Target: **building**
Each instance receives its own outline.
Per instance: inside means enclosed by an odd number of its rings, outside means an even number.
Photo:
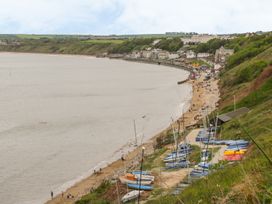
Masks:
[[[171,53],[170,52],[169,57],[170,60],[177,59],[180,57],[179,54],[175,53]]]
[[[132,58],[136,59],[141,58],[142,54],[141,56],[141,52],[137,51],[133,51],[131,54],[131,58]]]
[[[197,56],[197,58],[206,58],[210,56],[210,53],[198,53]]]
[[[241,107],[243,108],[240,108],[236,110],[223,114],[218,116],[218,123],[221,124],[229,121],[234,118],[236,118],[245,114],[249,112],[249,109],[245,107]]]
[[[188,50],[186,53],[186,57],[187,59],[191,59],[196,58],[196,53],[191,50]]]
[[[152,51],[148,50],[143,50],[142,53],[142,58],[149,59],[150,59],[152,55]]]
[[[194,44],[205,43],[212,39],[217,38],[219,38],[215,35],[201,34],[203,35],[194,35],[190,38],[181,38],[181,39],[185,45],[190,44]]]
[[[228,57],[234,53],[234,50],[232,49],[225,49],[223,46],[221,47],[220,48],[216,50],[215,55],[215,63],[225,63]]]
[[[157,55],[157,58],[161,60],[164,60],[169,59],[169,52],[161,50],[160,50]]]

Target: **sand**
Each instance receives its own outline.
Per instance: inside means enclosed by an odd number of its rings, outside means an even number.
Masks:
[[[77,200],[79,200],[82,196],[87,194],[92,188],[96,188],[98,186],[106,179],[110,179],[116,177],[124,172],[130,167],[132,168],[138,164],[142,147],[138,147],[138,148],[126,155],[126,160],[124,161],[119,160],[114,162],[107,167],[103,169],[101,173],[91,175],[85,179],[84,179],[65,191],[62,195],[57,195],[53,200],[49,200],[46,204],[68,204],[73,203]],[[191,101],[191,106],[189,110],[178,120],[185,119],[185,127],[193,125],[205,114],[212,112],[216,107],[219,97],[218,80],[212,79],[209,81],[204,81],[204,73],[201,73],[201,77],[195,80],[188,81],[193,87],[193,95]],[[164,187],[171,187],[176,185],[178,181],[182,180],[186,176],[186,172],[184,170],[180,170],[182,173],[179,179],[173,180],[169,179],[173,174],[177,174],[176,172],[170,173],[164,173],[162,177],[164,183]],[[170,127],[155,136],[147,142],[141,145],[145,147],[145,154],[148,155],[154,153],[154,145],[157,137],[164,134]],[[75,197],[71,199],[67,199],[66,197],[69,193]],[[207,107],[207,111],[204,114],[203,107]],[[177,126],[177,121],[172,125]]]

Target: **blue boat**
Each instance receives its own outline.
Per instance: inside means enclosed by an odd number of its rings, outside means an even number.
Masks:
[[[141,185],[141,186],[137,184],[127,184],[128,187],[133,189],[137,189],[149,191],[153,190],[153,187],[148,185]]]
[[[193,177],[201,177],[206,176],[210,173],[206,170],[204,169],[202,170],[193,170],[190,172],[190,176]]]
[[[200,167],[204,169],[209,169],[212,165],[206,162],[201,162],[197,165]]]
[[[179,168],[187,168],[190,163],[189,161],[180,161],[178,162],[166,163],[165,166],[166,164],[166,169]]]
[[[173,158],[178,157],[184,157],[188,154],[184,153],[177,153],[173,152],[169,154],[164,158],[175,157]]]
[[[149,171],[144,171],[137,170],[130,172],[135,175],[136,174],[149,175],[151,175],[151,172]]]
[[[226,145],[249,145],[249,142],[244,140],[228,140],[227,142],[226,140]]]

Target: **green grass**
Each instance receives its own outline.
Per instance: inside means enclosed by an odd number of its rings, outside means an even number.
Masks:
[[[196,164],[200,162],[201,149],[200,147],[196,145],[192,145],[192,152],[189,156],[189,160],[191,163],[195,163]]]
[[[92,39],[88,40],[85,40],[81,42],[83,43],[98,44],[120,44],[124,42],[124,40],[118,39],[100,39],[102,40],[96,39]]]
[[[148,170],[159,167],[163,167],[164,165],[163,161],[160,158],[161,155],[165,153],[167,149],[165,148],[160,148],[162,149],[155,150],[155,152],[151,155],[145,158],[143,164],[143,168],[144,170]]]
[[[75,204],[109,204],[110,202],[105,200],[101,198],[104,193],[111,187],[111,185],[108,181],[104,182],[96,189],[92,192],[84,196],[78,201],[77,200]]]
[[[38,35],[34,34],[36,35],[32,34],[34,35],[30,34],[17,34],[16,37],[23,39],[33,39],[48,38],[52,38],[55,36],[51,35]]]
[[[252,143],[245,157],[242,161],[233,163],[222,162],[213,168],[213,172],[208,177],[192,182],[194,183],[177,196],[166,195],[146,203],[181,203],[179,200],[186,204],[207,203],[227,203],[229,204],[272,203],[272,182],[271,165],[256,146]],[[232,120],[222,125],[222,130],[221,135],[222,139],[243,139],[250,140],[243,128],[247,130],[251,136],[266,153],[272,159],[272,81],[272,77],[270,76],[264,80],[259,82],[263,83],[255,89],[250,90],[249,94],[242,96],[237,102],[237,107],[246,106],[251,108],[250,112],[234,120]],[[254,38],[242,38],[240,40],[235,40],[236,46],[236,50],[239,55],[250,47],[261,47],[266,49],[252,55],[237,56],[238,61],[231,66],[220,75],[220,79],[225,83],[221,83],[222,99],[223,102],[229,98],[234,92],[238,94],[251,84],[240,81],[236,83],[230,83],[239,76],[238,72],[247,77],[254,81],[260,74],[260,70],[254,70],[254,68],[258,69],[258,63],[262,60],[269,64],[272,58],[272,48],[267,48],[270,38],[262,36]],[[220,111],[227,111],[233,108],[231,106],[221,107]],[[191,157],[196,158],[200,156],[196,153]],[[269,68],[264,66],[259,66],[264,70]],[[247,70],[242,73],[241,70]]]

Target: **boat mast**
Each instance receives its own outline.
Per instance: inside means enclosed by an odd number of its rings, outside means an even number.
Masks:
[[[135,142],[134,146],[137,146],[138,145],[137,138],[136,125],[136,120],[135,119],[133,120],[134,128]]]
[[[138,204],[140,203],[140,195],[141,183],[142,177],[143,165],[144,153],[145,147],[142,147],[142,156],[141,160],[140,173],[139,187],[138,190]]]

